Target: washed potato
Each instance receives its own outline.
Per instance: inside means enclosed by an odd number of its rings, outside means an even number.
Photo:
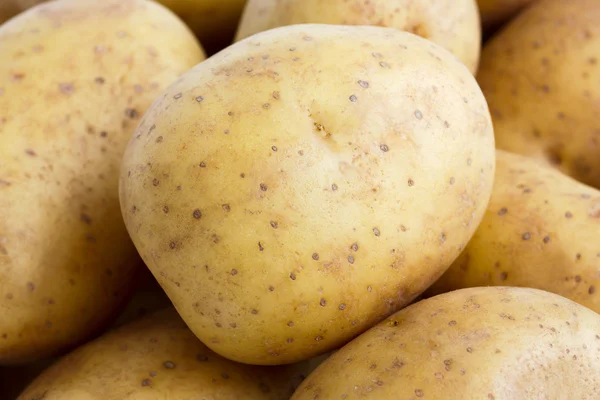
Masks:
[[[318,367],[299,387],[291,400],[336,399],[415,399],[492,399],[496,400],[571,399],[591,400],[599,398],[600,370],[600,316],[594,312],[558,295],[530,288],[490,287],[459,290],[422,301],[400,311],[348,344]]]
[[[481,21],[485,30],[493,28],[508,21],[524,8],[538,0],[477,0],[477,1],[481,15]]]
[[[530,7],[486,46],[482,56],[482,63],[478,78],[492,112],[497,144],[499,148],[544,160],[572,177],[589,185],[600,188],[600,127],[598,123],[600,94],[600,2],[593,0],[565,1],[561,0],[541,0]]]
[[[469,240],[482,217],[491,193],[495,159],[492,125],[487,105],[471,73],[450,53],[431,42],[391,28],[318,25],[307,24],[278,28],[241,41],[191,70],[167,90],[145,115],[126,151],[121,172],[120,194],[123,217],[139,253],[194,333],[213,350],[227,358],[252,364],[280,364],[294,362],[334,349],[414,299],[446,270]]]
[[[69,400],[74,399],[97,400],[127,399],[146,400],[154,399],[287,400],[304,378],[319,365],[322,359],[311,360],[298,365],[281,367],[260,367],[238,364],[223,358],[212,352],[196,338],[172,308],[168,308],[108,333],[68,354],[41,374],[17,399]]]
[[[0,353],[0,364],[23,362],[52,355],[83,341],[105,327],[126,301],[141,262],[122,222],[118,199],[118,175],[123,152],[141,116],[160,92],[183,72],[203,59],[203,53],[196,40],[182,23],[162,6],[141,0],[59,0],[30,10],[0,27],[0,180]]]
[[[30,8],[48,0],[0,0],[0,24],[1,24],[18,14]]]
[[[199,38],[202,44],[208,53],[212,54],[231,44],[246,0],[157,0],[175,12],[179,17],[183,19]]]
[[[466,287],[497,285],[532,287],[554,292],[600,312],[600,300],[597,295],[596,288],[600,289],[600,277],[597,272],[600,261],[600,191],[584,185],[551,168],[523,156],[498,151],[496,173],[493,193],[484,218],[472,239],[450,269],[427,291],[429,295]]]
[[[481,36],[480,20],[476,0],[373,0],[365,2],[361,0],[248,0],[235,39],[240,40],[256,33],[280,26],[309,23],[321,24],[370,25],[390,27],[410,32],[433,41],[453,53],[474,73],[477,69],[480,54]]]

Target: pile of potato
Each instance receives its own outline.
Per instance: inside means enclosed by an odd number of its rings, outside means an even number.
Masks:
[[[600,399],[600,3],[596,0],[131,0],[1,0],[0,9],[0,399],[41,400],[167,399],[256,400],[403,399]]]

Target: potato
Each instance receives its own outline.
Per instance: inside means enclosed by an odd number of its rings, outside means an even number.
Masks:
[[[431,40],[453,53],[474,73],[477,69],[480,54],[481,36],[480,18],[475,0],[372,0],[367,2],[359,0],[248,0],[235,39],[240,40],[256,33],[280,26],[308,23],[354,25],[371,25],[391,27],[410,32]]]
[[[492,189],[495,158],[492,126],[488,108],[472,74],[447,51],[427,40],[390,28],[306,24],[277,28],[237,43],[188,72],[151,107],[128,146],[121,171],[120,194],[123,217],[138,251],[190,328],[209,347],[225,357],[250,364],[283,364],[302,360],[337,347],[411,301],[443,273],[467,243],[483,216]]]
[[[594,312],[558,295],[530,288],[491,287],[465,289],[434,297],[406,308],[385,320],[344,347],[318,367],[301,385],[291,399],[295,400],[332,399],[493,399],[498,400],[567,399],[596,400],[600,393],[600,344],[600,316]]]
[[[0,192],[0,365],[30,361],[58,353],[85,340],[107,326],[126,301],[141,262],[122,222],[118,199],[118,175],[123,152],[141,116],[160,91],[203,58],[202,49],[184,25],[162,6],[141,0],[59,0],[30,10],[0,27]]]
[[[524,8],[538,0],[477,0],[477,1],[481,15],[481,20],[484,30],[492,29],[509,20]]]
[[[197,35],[208,54],[212,54],[222,49],[231,44],[246,0],[157,0],[172,10],[188,24]]]
[[[484,218],[472,239],[450,269],[427,292],[427,296],[466,287],[497,285],[532,287],[554,292],[600,312],[600,302],[596,293],[596,288],[600,289],[600,277],[597,272],[600,259],[600,191],[584,185],[551,168],[523,156],[498,151],[494,191]]]
[[[292,366],[280,367],[260,367],[238,364],[221,357],[212,352],[195,337],[171,307],[108,333],[67,355],[44,372],[22,393],[19,399],[69,400],[74,399],[91,400],[124,399],[217,399],[287,400],[301,382],[322,360],[318,359]]]
[[[498,148],[530,156],[545,161],[578,180],[600,189],[600,127],[598,123],[600,95],[600,2],[593,0],[565,1],[561,0],[541,0],[530,7],[485,47],[478,79],[492,112]]]

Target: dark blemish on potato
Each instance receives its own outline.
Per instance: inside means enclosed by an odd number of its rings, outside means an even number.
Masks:
[[[270,225],[272,228],[277,229],[278,227],[278,222],[274,221],[270,221]]]
[[[7,293],[5,297],[9,300],[13,299],[13,297],[14,297],[12,293]]]
[[[522,239],[525,240],[529,240],[531,238],[531,234],[528,232],[526,232],[522,235]]]
[[[102,77],[97,77],[94,79],[95,83],[96,83],[101,85],[105,83],[105,79]]]
[[[222,207],[223,210],[227,212],[229,212],[231,209],[229,204],[223,204]]]
[[[267,188],[266,184],[262,183],[260,185],[260,190],[264,192],[268,191],[267,190]]]
[[[80,220],[86,224],[90,225],[92,222],[92,220],[90,216],[84,213],[81,213],[80,216]]]
[[[372,292],[372,286],[367,286],[367,290],[368,292]]]
[[[176,247],[176,243],[173,241],[172,240],[169,244],[169,246],[172,250],[173,249]]]
[[[275,91],[272,93],[272,97],[277,100],[280,99],[280,92],[276,91]]]
[[[338,185],[334,183],[333,185],[332,183],[331,189],[332,187],[332,191],[337,191],[338,189]]]
[[[357,97],[355,95],[351,95],[349,98],[350,101],[353,102],[357,102]]]
[[[262,105],[262,108],[265,109],[270,109],[271,106],[270,103],[266,103]]]
[[[350,264],[353,264],[354,263],[355,259],[351,254],[347,259]]]
[[[299,150],[298,153],[300,156],[303,156],[304,154],[303,150]]]
[[[547,244],[548,243],[550,242],[550,237],[548,236],[546,236],[543,238],[543,242]]]
[[[100,137],[105,138],[107,137],[107,132],[105,131],[101,131],[100,133]]]
[[[27,149],[26,148],[25,153],[28,155],[32,157],[36,157],[38,155],[31,149]]]
[[[264,251],[264,248],[262,244],[260,243],[262,242],[258,242],[259,251],[262,251],[260,252]]]
[[[446,240],[446,236],[443,232],[440,237],[440,241],[443,243],[445,243]]]
[[[137,118],[138,116],[138,111],[135,109],[129,108],[125,110],[125,114],[128,118],[133,119]]]
[[[448,324],[449,326],[453,326],[457,324],[458,323],[454,320],[451,320]]]
[[[323,336],[319,336],[321,335],[315,337],[315,341],[317,341],[317,342],[322,340],[324,339]]]
[[[243,173],[241,173],[240,176],[241,178],[245,178],[246,175]]]
[[[578,262],[581,258],[581,254],[577,253],[576,256],[576,260],[578,260]]]
[[[383,145],[380,145],[380,150],[384,152],[388,152],[389,151],[389,147],[385,144],[381,144]]]
[[[232,269],[230,272],[231,275],[234,276],[238,274],[238,273],[237,269]]]
[[[321,298],[320,301],[320,306],[325,307],[327,303],[325,299],[323,298]]]
[[[294,322],[293,321],[289,321],[287,324],[288,327],[292,327],[294,326]]]
[[[595,287],[592,285],[591,285],[588,290],[588,293],[591,295],[595,293]]]
[[[235,329],[237,326],[237,324],[235,323],[230,323],[230,325],[229,323],[230,327]]]
[[[472,353],[473,351],[474,350],[470,347],[467,347],[466,351],[469,353]]]
[[[202,216],[202,214],[200,210],[199,209],[195,209],[193,212],[193,217],[196,219],[200,219]]]
[[[174,369],[176,367],[175,363],[174,363],[171,361],[165,361],[163,364],[164,367],[168,369]]]
[[[27,285],[27,289],[28,287],[29,291],[33,292],[34,291],[36,287],[35,286],[32,282],[28,282]]]
[[[368,82],[363,80],[359,80],[357,83],[362,87],[366,89],[367,88],[369,88],[369,84]]]
[[[573,214],[572,213],[567,211],[565,214],[565,216],[567,219],[571,219],[573,216]]]
[[[179,93],[175,95],[172,97],[176,100],[180,99],[182,97],[182,93]]]
[[[59,90],[64,94],[70,94],[74,93],[75,90],[73,84],[69,83],[60,83],[59,86]]]
[[[162,209],[165,214],[168,214],[169,210],[168,206],[164,205]]]
[[[357,242],[356,242],[354,243],[350,246],[351,249],[356,252],[357,250],[358,252],[359,247]]]
[[[202,161],[202,163],[201,161],[199,165],[201,168],[205,168],[206,166],[206,162]]]
[[[151,381],[149,379],[145,379],[141,381],[141,386],[146,387],[144,386],[149,386],[151,385]]]
[[[506,215],[508,211],[506,207],[504,207],[500,209],[497,214],[498,216],[502,216]]]
[[[152,371],[148,374],[152,377],[156,377],[157,376],[157,372],[153,371]]]
[[[374,230],[373,231],[375,235],[375,236],[379,237],[380,235],[380,230],[376,227],[372,229]]]
[[[268,287],[268,290],[272,292],[276,289],[271,285],[271,286]]]
[[[278,148],[275,146],[273,146],[271,147],[272,151],[277,152]]]
[[[346,309],[346,305],[343,303],[341,303],[338,308],[341,312],[342,311]]]
[[[388,69],[390,68],[390,65],[387,63],[383,61],[382,61],[379,63],[380,67]]]
[[[202,96],[198,96],[195,98],[196,102],[201,103],[204,99]]]
[[[500,275],[500,279],[501,281],[505,281],[507,279],[508,273],[506,272],[502,272]]]
[[[317,253],[313,253],[312,255],[312,259],[316,261],[319,260],[319,254]]]
[[[421,120],[423,117],[423,115],[421,111],[420,110],[416,110],[414,113],[415,117],[419,120]]]
[[[408,182],[408,186],[410,187],[414,186],[415,183],[413,179],[409,179]]]
[[[214,234],[211,236],[214,243],[216,244],[220,242],[220,237],[218,235]]]
[[[253,315],[257,315],[258,314],[258,310],[254,309],[252,309],[251,312]]]
[[[414,392],[417,397],[422,398],[424,394],[423,390],[419,389],[415,389]]]
[[[290,273],[290,274],[289,276],[291,280],[296,280],[296,277],[295,273]]]

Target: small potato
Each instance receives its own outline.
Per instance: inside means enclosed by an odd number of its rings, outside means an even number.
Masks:
[[[42,399],[47,400],[143,400],[177,399],[254,400],[287,400],[304,378],[317,367],[324,357],[299,364],[282,367],[260,367],[238,364],[222,358],[211,351],[194,336],[172,308],[168,308],[108,333],[65,356],[41,374],[21,395],[18,400]]]
[[[543,399],[564,400],[592,400],[600,398],[600,316],[587,308],[555,294],[528,288],[490,287],[463,289],[425,300],[410,306],[392,316],[346,345],[317,368],[300,386],[290,400],[338,399],[417,400],[483,399],[488,400],[539,400]]]
[[[600,312],[600,277],[597,272],[600,261],[600,191],[584,185],[551,168],[525,157],[498,150],[496,175],[493,193],[484,219],[470,242],[451,268],[427,291],[427,296],[466,287],[501,285],[532,287],[554,292]]]
[[[135,279],[136,270],[142,264],[123,224],[118,201],[118,177],[123,151],[142,115],[159,93],[182,73],[203,59],[203,51],[187,28],[165,7],[143,0],[58,0],[33,8],[0,27],[0,365],[29,362],[59,353],[86,340],[108,326],[127,300]]]
[[[493,133],[488,108],[475,80],[464,65],[443,48],[416,36],[390,28],[322,25],[294,25],[263,32],[236,44],[192,69],[166,91],[145,116],[130,143],[122,165],[120,190],[122,213],[138,251],[193,332],[214,351],[233,360],[253,364],[283,364],[302,360],[338,347],[410,302],[446,270],[470,239],[486,209],[491,192],[495,161]]]
[[[474,73],[477,69],[480,54],[481,38],[480,18],[475,0],[373,0],[367,1],[359,0],[248,0],[236,36],[237,41],[259,32],[282,26],[307,23],[353,25],[370,25],[390,27],[410,32],[433,41],[453,53]]]
[[[484,49],[478,79],[492,112],[498,148],[544,160],[574,178],[589,185],[600,189],[600,110],[598,105],[600,101],[600,2],[596,0],[541,0],[523,12],[507,27],[495,36]]]
[[[508,21],[524,8],[538,0],[477,0],[477,1],[481,15],[481,20],[484,30],[490,30]]]

